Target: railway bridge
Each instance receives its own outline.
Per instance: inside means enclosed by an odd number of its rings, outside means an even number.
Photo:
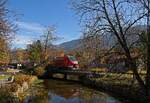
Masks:
[[[60,69],[52,68],[48,68],[44,75],[44,77],[49,78],[53,78],[53,75],[58,74],[62,74],[63,75],[63,79],[67,80],[68,79],[68,75],[69,77],[70,75],[78,77],[78,79],[85,77],[89,77],[87,78],[92,77],[93,78],[94,77],[95,78],[100,77],[104,75],[104,73],[97,73],[86,70],[82,70],[78,69],[79,70],[65,69]]]

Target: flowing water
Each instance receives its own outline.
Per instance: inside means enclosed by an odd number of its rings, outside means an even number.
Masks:
[[[32,87],[31,91],[30,89],[30,94],[26,99],[24,102],[25,103],[121,103],[121,102],[105,93],[101,92],[91,89],[88,88],[80,85],[68,82],[52,80],[45,80],[44,82]]]

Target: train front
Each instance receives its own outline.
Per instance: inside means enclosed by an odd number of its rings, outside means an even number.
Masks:
[[[75,70],[79,69],[79,65],[78,62],[75,57],[70,55],[66,55],[67,61],[68,61],[67,66],[72,69]]]

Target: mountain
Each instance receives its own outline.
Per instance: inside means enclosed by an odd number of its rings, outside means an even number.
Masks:
[[[77,40],[73,40],[66,42],[63,43],[58,45],[58,46],[62,48],[66,51],[69,51],[77,48],[80,47],[81,43],[81,39],[75,39]]]
[[[62,48],[66,51],[69,51],[75,49],[79,47],[82,47],[81,43],[82,39],[75,39],[77,40],[73,40],[66,42],[65,42],[61,44],[60,44],[56,46]],[[104,36],[102,41],[103,45],[104,48],[111,47],[115,45],[117,41],[115,36],[113,36],[108,34]],[[136,31],[137,29],[141,31],[145,31],[146,30],[146,26],[144,25],[137,25],[131,28],[132,30]],[[138,37],[134,35],[132,35],[128,38],[130,39],[126,42],[131,43],[138,39]]]

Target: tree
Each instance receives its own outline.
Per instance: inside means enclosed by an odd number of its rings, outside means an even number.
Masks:
[[[10,62],[10,57],[9,53],[10,53],[8,46],[8,45],[5,39],[1,38],[0,39],[0,65],[7,64]]]
[[[147,38],[143,39],[145,40],[144,43],[146,45],[144,45],[146,49],[146,54],[145,52],[146,56],[146,62],[147,70],[146,68],[147,71],[145,85],[146,83],[147,95],[150,95],[150,0],[141,0],[133,1],[131,0],[131,2],[139,4],[140,5],[138,6],[142,8],[145,13],[146,11],[146,19],[144,23],[147,25],[147,31],[143,37],[145,36]]]
[[[55,36],[56,29],[53,27],[47,27],[47,30],[46,28],[45,32],[42,37],[42,42],[44,49],[44,53],[43,51],[44,55],[44,56],[45,61],[48,57],[48,49],[52,49],[53,47],[53,46],[52,42],[58,38]]]
[[[8,0],[0,0],[0,48],[1,46],[0,51],[0,61],[2,64],[6,64],[9,63],[10,57],[9,52],[10,54],[9,42],[8,42],[13,35],[11,34],[14,34],[15,30],[15,25],[11,23],[11,20],[10,22],[8,15],[9,17],[9,11],[6,6],[6,1]]]
[[[50,57],[54,57],[57,53],[57,50],[53,44],[53,41],[57,39],[57,37],[55,35],[55,28],[51,27],[47,27],[45,30],[44,34],[41,36],[40,40],[34,41],[32,44],[28,45],[28,49],[30,61],[33,62],[40,64],[38,65],[46,64],[48,61]]]
[[[27,49],[29,54],[29,58],[31,62],[38,63],[38,64],[41,63],[42,59],[42,52],[43,54],[42,50],[43,51],[41,42],[42,41],[38,40],[32,43],[33,44],[28,45],[28,49]]]
[[[137,8],[139,8],[138,4],[134,4],[129,1],[131,0],[77,0],[73,1],[73,6],[77,12],[77,13],[81,15],[81,20],[85,22],[82,23],[85,24],[86,32],[88,32],[89,35],[95,35],[97,34],[102,36],[103,37],[107,36],[112,38],[108,41],[105,42],[114,41],[116,41],[119,46],[120,48],[121,46],[121,50],[120,52],[124,53],[130,68],[131,68],[140,86],[145,93],[147,92],[147,84],[145,84],[145,82],[140,76],[138,72],[138,67],[136,63],[136,61],[132,56],[132,52],[131,50],[135,47],[139,37],[137,35],[133,28],[134,27],[140,23],[147,14],[148,13],[142,12],[144,11]],[[134,1],[136,0],[132,0]]]
[[[90,36],[86,34],[84,36],[83,34],[83,38],[82,36],[80,40],[80,45],[78,45],[78,48],[74,49],[71,51],[70,50],[71,54],[72,54],[76,56],[78,61],[79,61],[81,69],[82,68],[84,68],[89,66],[89,64],[90,66],[92,62],[95,61],[94,63],[98,62],[101,60],[96,57],[100,57],[101,50],[102,48],[101,49],[102,44],[101,46],[102,42],[101,37],[98,35],[94,36]]]
[[[26,49],[16,48],[18,49],[15,49],[11,50],[11,54],[10,52],[11,56],[11,62],[14,63],[26,63],[28,60],[28,54]]]

